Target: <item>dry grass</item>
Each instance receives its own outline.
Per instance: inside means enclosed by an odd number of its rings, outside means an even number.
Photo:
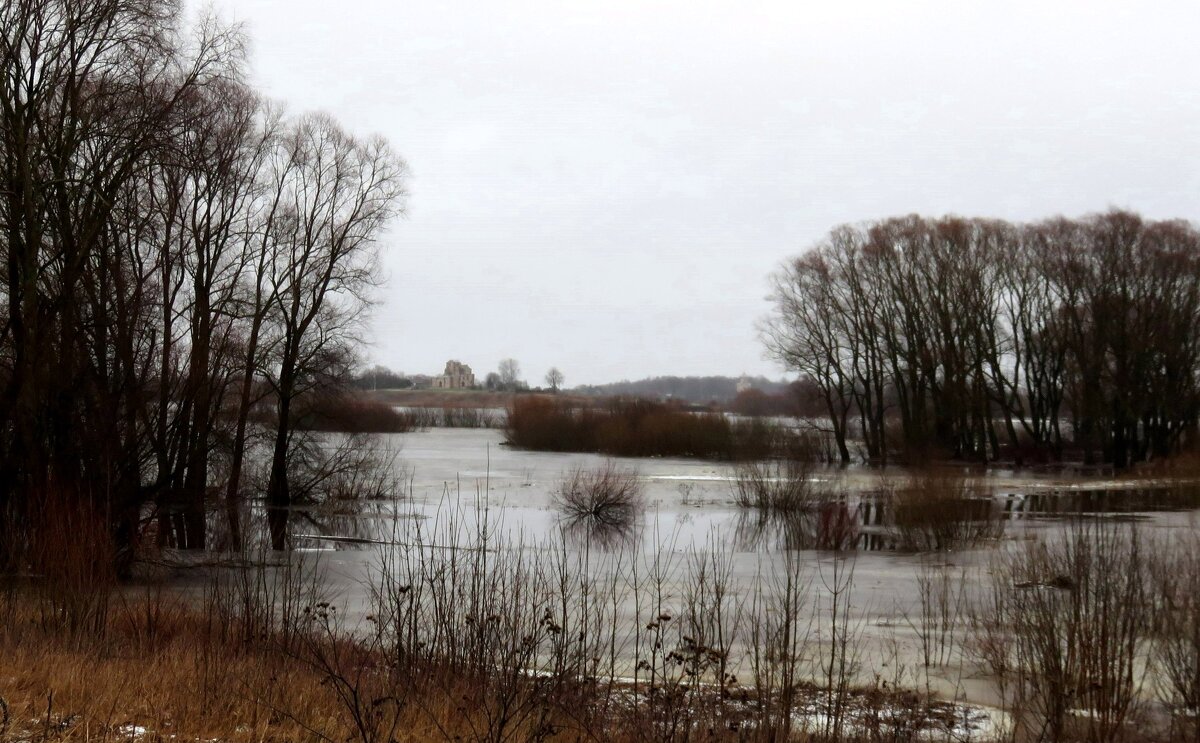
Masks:
[[[81,568],[64,565],[0,595],[0,694],[12,712],[8,740],[129,740],[136,725],[150,739],[264,741],[578,740],[628,742],[697,740],[898,742],[920,739],[922,727],[952,711],[919,693],[881,684],[866,689],[852,687],[864,640],[862,625],[850,617],[854,558],[812,565],[792,554],[757,578],[747,594],[735,589],[731,553],[706,549],[679,556],[671,548],[630,562],[622,553],[601,557],[554,547],[532,550],[502,548],[489,524],[469,519],[383,551],[373,583],[371,617],[361,626],[347,625],[321,593],[322,576],[314,567],[277,554],[216,571],[201,592],[152,584],[97,588],[81,625],[54,611]],[[921,581],[923,613],[914,625],[934,666],[969,649],[992,669],[1007,708],[1019,721],[1016,740],[1149,740],[1155,733],[1142,731],[1144,657],[1166,669],[1161,694],[1171,710],[1187,709],[1195,700],[1195,560],[1192,540],[1146,545],[1129,525],[1081,522],[1009,553],[993,566],[990,588],[970,612],[972,635],[954,632],[965,599],[948,574]],[[1173,739],[1194,739],[1195,727],[1177,715]],[[628,484],[630,474],[610,467],[608,476],[582,480]],[[738,682],[731,670],[741,658],[753,676]],[[82,550],[68,553],[75,562],[95,553]],[[1159,584],[1146,576],[1171,574]]]
[[[272,708],[311,709],[313,721],[337,719],[337,710],[327,699],[319,677],[279,654],[269,642],[258,648],[211,637],[203,617],[186,612],[179,602],[165,608],[134,600],[112,616],[102,635],[70,643],[59,633],[45,631],[31,624],[28,610],[16,609],[16,621],[0,631],[0,653],[5,659],[5,670],[0,679],[0,694],[8,700],[15,728],[12,735],[27,732],[61,740],[128,739],[124,726],[139,726],[160,735],[223,740],[302,739],[311,737],[301,725]]]
[[[73,636],[40,626],[37,597],[20,591],[8,595],[16,602],[5,606],[8,621],[0,629],[0,698],[6,701],[10,717],[6,740],[143,740],[294,741],[391,741],[478,740],[488,728],[487,715],[495,686],[451,667],[394,665],[381,645],[371,639],[353,640],[336,619],[336,610],[324,601],[305,606],[297,615],[292,634],[275,624],[253,637],[230,625],[213,603],[198,608],[192,598],[156,588],[138,588],[115,597],[107,621],[95,634]],[[559,710],[550,710],[543,716],[510,719],[507,740],[538,740],[546,731],[578,726]],[[225,594],[224,609],[236,615],[245,607],[235,605],[249,596],[238,589]]]

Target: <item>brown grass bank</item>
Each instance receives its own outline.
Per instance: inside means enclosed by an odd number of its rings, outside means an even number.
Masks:
[[[779,702],[719,684],[699,684],[694,677],[714,674],[717,650],[693,641],[689,650],[649,655],[650,680],[632,684],[602,680],[571,666],[532,674],[513,664],[534,662],[543,649],[568,646],[558,615],[549,611],[533,624],[462,614],[448,618],[457,636],[430,641],[459,643],[471,656],[448,651],[439,662],[417,648],[398,649],[372,635],[346,632],[333,605],[307,597],[278,595],[262,577],[237,578],[231,585],[205,593],[203,600],[161,587],[141,587],[114,594],[105,624],[79,634],[43,620],[38,593],[12,588],[5,593],[0,639],[0,741],[304,741],[382,743],[417,741],[749,741],[907,741],[926,715],[950,715],[948,708],[931,706],[918,694],[877,689],[837,689],[840,716],[875,721],[870,733],[806,729],[780,717]],[[798,682],[787,708],[830,697],[821,687]],[[645,634],[666,642],[672,617],[662,613]],[[521,600],[518,584],[504,584],[496,601]],[[558,653],[557,662],[573,662],[570,651]],[[779,660],[763,658],[763,665],[777,670]],[[266,601],[283,602],[272,612]],[[517,626],[526,634],[509,636]]]

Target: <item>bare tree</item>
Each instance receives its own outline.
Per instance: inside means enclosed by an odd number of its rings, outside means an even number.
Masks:
[[[63,0],[16,0],[0,7],[0,428],[0,535],[20,534],[24,515],[52,490],[103,520],[122,563],[127,564],[149,505],[160,517],[159,539],[181,547],[206,547],[212,494],[226,492],[231,537],[240,543],[239,497],[248,442],[270,429],[274,443],[270,502],[288,503],[285,457],[290,443],[292,400],[344,369],[373,277],[375,238],[399,200],[403,167],[382,141],[357,142],[324,116],[310,116],[285,127],[244,82],[242,37],[206,19],[185,32],[179,4],[165,0],[70,2]],[[253,409],[268,397],[276,403],[278,426],[251,423]]]
[[[181,135],[192,124],[206,85],[239,78],[240,37],[207,22],[186,45],[177,30],[179,6],[163,0],[70,3],[59,0],[16,0],[0,9],[0,180],[0,222],[3,226],[5,315],[0,340],[4,350],[0,416],[4,455],[0,464],[0,511],[8,515],[10,500],[48,491],[48,483],[95,501],[108,518],[120,549],[131,544],[143,491],[145,415],[142,405],[156,372],[149,364],[160,338],[153,334],[150,289],[157,258],[142,251],[143,240],[162,236],[162,223],[141,199],[147,192],[134,183],[147,169],[179,158]]]
[[[489,372],[486,376],[484,385],[487,390],[492,391],[496,391],[502,389],[502,385],[499,374],[495,372]]]
[[[562,372],[556,367],[551,367],[549,371],[546,374],[545,381],[552,391],[557,393],[565,378]]]
[[[505,358],[499,363],[498,372],[500,383],[503,389],[510,391],[515,391],[520,383],[520,367],[518,361],[512,358]]]
[[[900,217],[860,226],[839,226],[807,253],[789,262],[773,277],[773,312],[761,329],[771,355],[812,381],[824,396],[831,426],[844,460],[850,457],[845,443],[853,427],[869,458],[884,462],[894,450],[909,459],[935,453],[986,461],[1009,450],[1017,460],[1027,444],[1041,454],[1063,452],[1062,411],[1070,413],[1073,439],[1089,459],[1097,454],[1120,467],[1153,456],[1166,456],[1196,434],[1199,412],[1196,320],[1200,287],[1200,232],[1182,222],[1148,222],[1135,214],[1115,211],[1078,220],[1058,220],[1030,227],[983,219]]]
[[[291,504],[287,468],[293,405],[298,396],[319,386],[332,367],[348,367],[347,341],[352,340],[356,321],[368,302],[367,291],[373,286],[376,273],[375,241],[386,220],[398,209],[404,165],[381,139],[358,142],[325,115],[312,115],[299,120],[283,142],[292,164],[281,201],[283,213],[273,226],[274,263],[270,268],[270,318],[279,335],[267,376],[276,401],[277,422],[267,494],[268,518],[274,549],[285,547],[288,509]]]

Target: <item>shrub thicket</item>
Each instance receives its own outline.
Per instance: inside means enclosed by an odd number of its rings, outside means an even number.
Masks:
[[[788,448],[795,435],[783,426],[759,419],[736,420],[719,413],[691,412],[674,405],[637,399],[613,399],[601,407],[578,407],[569,403],[535,396],[526,396],[515,399],[508,410],[505,425],[508,443],[531,450],[569,452],[594,452],[626,457],[676,456],[731,460],[761,459]]]

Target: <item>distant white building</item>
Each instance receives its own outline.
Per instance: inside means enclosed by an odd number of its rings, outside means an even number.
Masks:
[[[444,373],[439,376],[433,378],[432,387],[443,389],[463,389],[475,387],[475,377],[470,367],[456,360],[451,360],[446,363]]]
[[[754,384],[750,378],[744,373],[738,380],[736,384],[736,393],[739,394],[754,388]]]

